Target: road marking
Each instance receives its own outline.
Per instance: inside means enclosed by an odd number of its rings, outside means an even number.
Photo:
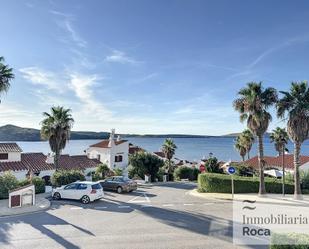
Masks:
[[[79,210],[84,208],[81,207],[72,207],[69,209],[74,210]]]
[[[211,205],[215,203],[213,203],[204,203],[204,205]]]
[[[129,206],[118,206],[118,208],[132,208]]]
[[[166,207],[173,206],[175,205],[173,204],[163,204],[162,206]]]
[[[104,206],[102,207],[95,207],[95,209],[106,209],[108,207]]]
[[[154,206],[150,205],[142,205],[141,207],[143,208],[152,207]]]
[[[141,195],[137,196],[132,199],[127,202],[129,203],[146,203],[144,202],[150,203],[150,200],[146,193],[141,193]],[[144,200],[136,200],[141,197],[143,197],[146,199]]]
[[[191,206],[195,204],[189,203],[184,203],[183,205],[187,206]]]

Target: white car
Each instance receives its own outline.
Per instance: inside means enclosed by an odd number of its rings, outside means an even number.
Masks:
[[[87,204],[90,202],[100,199],[104,197],[104,192],[102,186],[97,182],[83,181],[79,181],[53,189],[52,194],[53,198],[57,200],[64,199],[68,199],[81,200],[82,203]]]

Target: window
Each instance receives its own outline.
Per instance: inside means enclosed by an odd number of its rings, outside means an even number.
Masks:
[[[87,189],[87,184],[79,184],[77,188],[79,190],[83,190]]]
[[[69,185],[68,185],[63,189],[68,190],[73,190],[77,188],[77,184],[71,184]]]
[[[0,160],[7,160],[8,158],[8,153],[0,153]]]
[[[92,184],[92,189],[102,189],[102,186],[99,184],[94,184],[93,186]]]
[[[115,162],[122,162],[123,158],[122,155],[116,155],[115,158]]]
[[[100,154],[97,154],[97,160],[101,161],[100,160]]]

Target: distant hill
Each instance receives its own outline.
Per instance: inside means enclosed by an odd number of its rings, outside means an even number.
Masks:
[[[238,133],[232,133],[224,135],[221,136],[223,137],[236,137],[241,134],[240,132]],[[264,136],[268,136],[271,134],[268,132],[264,134],[266,135]]]
[[[24,128],[13,125],[5,125],[0,127],[0,141],[40,141],[41,139],[40,134],[40,130],[31,128]],[[109,133],[107,132],[98,132],[78,131],[72,131],[71,134],[71,138],[72,140],[83,139],[105,139],[109,137]]]

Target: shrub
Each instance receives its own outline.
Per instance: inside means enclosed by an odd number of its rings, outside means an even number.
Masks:
[[[231,193],[231,176],[227,175],[219,174],[204,173],[199,175],[198,180],[198,190],[201,192],[229,193]],[[234,176],[234,189],[235,193],[257,193],[259,189],[259,179],[256,177],[250,177]],[[282,193],[282,185],[281,181],[274,178],[267,178],[266,176],[265,181],[266,192],[271,193]],[[294,190],[293,184],[286,183],[285,190],[287,194],[292,194]]]
[[[118,176],[122,176],[123,172],[123,170],[118,168],[117,167],[114,171],[115,175]]]
[[[239,176],[253,176],[255,172],[255,170],[251,167],[241,163],[241,164],[232,165],[235,167],[236,171],[236,173],[235,174]]]
[[[218,159],[215,157],[211,157],[213,158],[209,158],[205,163],[205,166],[206,172],[211,173],[223,173],[223,171],[220,167],[219,162],[218,164]]]
[[[130,165],[131,165],[129,174],[134,176],[136,175],[143,179],[144,179],[145,174],[147,174],[151,176],[151,181],[155,181],[155,179],[160,168],[164,165],[164,161],[156,156],[150,153],[144,152],[138,152],[130,156],[129,159]]]
[[[18,187],[18,181],[16,177],[10,172],[6,172],[1,176],[0,177],[0,199],[4,199],[8,198],[9,194],[9,190],[12,190]]]
[[[35,193],[37,194],[41,193],[45,193],[45,182],[42,178],[38,177],[33,177],[32,179],[32,183],[35,187]],[[26,180],[19,181],[19,186],[25,186],[30,184],[30,179],[24,179]]]
[[[96,174],[100,176],[100,179],[105,179],[105,178],[108,174],[110,170],[108,166],[105,164],[99,164],[95,172]]]
[[[85,176],[84,175],[81,171],[77,170],[59,170],[61,171],[56,171],[53,175],[51,179],[53,186],[57,186],[57,187],[71,183],[77,181],[83,181],[85,180]]]
[[[174,172],[174,178],[177,180],[184,179],[188,179],[192,181],[193,180],[197,180],[197,178],[199,171],[198,169],[193,168],[185,166],[181,166],[177,168],[176,168]]]
[[[301,183],[302,189],[309,189],[309,171],[302,171],[301,174]]]
[[[291,233],[289,234],[273,234],[271,240],[271,244],[269,248],[272,249],[308,249],[309,247],[309,238],[308,234],[301,234]],[[281,245],[279,244],[280,242],[281,244]]]

